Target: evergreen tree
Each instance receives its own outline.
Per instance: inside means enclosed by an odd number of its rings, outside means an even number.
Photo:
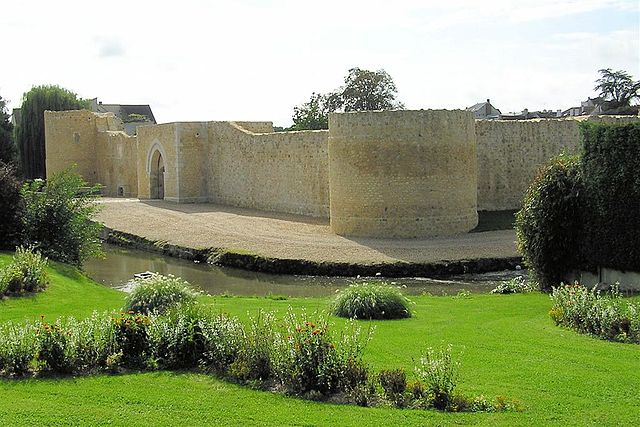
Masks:
[[[597,85],[593,89],[598,91],[600,96],[604,101],[602,106],[604,114],[629,114],[636,115],[638,112],[638,106],[631,105],[631,101],[640,98],[640,81],[634,81],[631,75],[625,71],[621,70],[615,71],[609,68],[599,70],[601,77],[596,80]]]
[[[6,102],[0,95],[0,162],[7,164],[12,163],[15,159],[15,147],[13,141],[13,127],[6,109]]]

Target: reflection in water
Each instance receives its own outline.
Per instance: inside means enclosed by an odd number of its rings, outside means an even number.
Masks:
[[[267,274],[197,263],[148,252],[109,245],[105,245],[106,258],[101,260],[93,259],[85,263],[84,268],[88,275],[98,282],[111,287],[122,288],[136,273],[151,271],[166,275],[170,274],[181,277],[193,285],[211,294],[254,295],[258,296],[275,295],[285,295],[291,297],[305,297],[326,296],[334,294],[337,290],[357,281],[372,280],[339,277],[278,275]],[[427,292],[436,295],[454,295],[463,289],[472,292],[486,293],[495,287],[496,283],[525,273],[519,270],[477,275],[465,275],[445,280],[418,278],[384,279],[403,287],[406,294],[415,295]]]

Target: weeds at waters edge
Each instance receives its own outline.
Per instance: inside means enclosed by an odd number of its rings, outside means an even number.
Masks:
[[[538,285],[524,277],[518,276],[520,277],[515,277],[508,280],[500,282],[490,293],[495,294],[502,294],[523,293],[532,292],[537,290]]]

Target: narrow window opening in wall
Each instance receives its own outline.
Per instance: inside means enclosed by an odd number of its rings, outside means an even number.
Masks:
[[[74,138],[74,142],[75,144],[79,144],[80,142],[80,134],[78,132],[74,132],[73,136]]]

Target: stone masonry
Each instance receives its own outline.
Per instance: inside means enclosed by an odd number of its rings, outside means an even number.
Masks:
[[[207,202],[266,211],[283,212],[330,219],[333,232],[344,235],[390,238],[413,238],[464,233],[476,226],[478,210],[499,210],[518,209],[524,192],[540,166],[550,158],[562,152],[575,153],[580,148],[578,123],[585,118],[523,121],[474,120],[472,113],[459,110],[420,110],[331,114],[329,131],[273,132],[272,122],[179,122],[137,127],[137,136],[126,135],[121,122],[110,113],[94,113],[87,111],[45,112],[46,172],[52,174],[76,164],[79,173],[90,183],[102,183],[104,196],[158,198],[177,203]],[[621,122],[638,121],[637,117],[597,117],[588,119]]]

